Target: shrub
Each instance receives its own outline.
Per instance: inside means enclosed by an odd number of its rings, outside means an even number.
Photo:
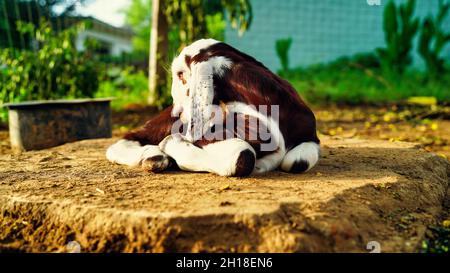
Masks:
[[[289,38],[285,39],[281,39],[277,40],[275,46],[277,55],[280,61],[282,68],[282,72],[287,72],[289,69],[289,57],[288,53],[292,43],[292,38]]]
[[[42,22],[40,27],[37,30],[32,24],[19,24],[19,30],[23,33],[29,33],[37,44],[37,49],[34,51],[21,51],[10,49],[5,49],[0,52],[0,67],[1,71],[0,102],[14,102],[28,100],[39,100],[69,98],[92,97],[98,88],[101,66],[91,55],[89,51],[81,53],[76,50],[74,43],[76,33],[82,26],[55,33],[47,22]]]
[[[425,62],[429,75],[434,78],[440,76],[445,70],[445,61],[442,56],[442,52],[448,42],[450,42],[450,32],[444,32],[442,25],[447,15],[450,8],[450,2],[444,4],[442,1],[439,1],[439,11],[435,18],[430,15],[423,21],[419,38],[419,46],[418,50]]]
[[[392,72],[401,74],[412,61],[410,53],[413,47],[413,39],[417,32],[419,24],[419,20],[413,16],[415,5],[415,0],[411,0],[397,7],[392,0],[385,7],[383,18],[383,26],[387,48],[381,48],[377,50],[380,58],[383,69],[387,72]]]
[[[120,109],[130,104],[145,104],[148,96],[148,79],[143,71],[137,71],[131,67],[123,69],[118,67],[115,67],[108,69],[104,78],[101,82],[98,90],[95,94],[95,97],[112,97],[116,98],[112,102],[112,107],[115,109]]]

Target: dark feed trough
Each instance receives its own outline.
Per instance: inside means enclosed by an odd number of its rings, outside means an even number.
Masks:
[[[65,143],[83,139],[104,138],[108,138],[112,135],[110,99],[87,99],[67,100],[35,101],[3,104],[9,109],[9,125],[11,145],[13,150],[18,151],[24,151],[42,149],[57,146]]]

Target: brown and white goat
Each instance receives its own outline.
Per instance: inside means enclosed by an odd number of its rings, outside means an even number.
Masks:
[[[162,171],[168,167],[172,158],[182,170],[214,173],[224,176],[244,176],[266,172],[279,168],[287,172],[304,172],[310,169],[318,162],[320,149],[314,114],[302,100],[293,87],[252,57],[224,43],[211,39],[202,39],[184,48],[172,63],[172,91],[173,105],[164,110],[140,129],[126,134],[123,139],[108,148],[106,155],[109,161],[130,166],[140,166],[150,171]]]

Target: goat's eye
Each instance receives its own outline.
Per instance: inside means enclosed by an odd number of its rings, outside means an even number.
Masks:
[[[184,73],[180,71],[180,72],[177,73],[177,75],[179,79],[180,80],[181,80],[183,84],[186,84],[186,80],[184,78]]]

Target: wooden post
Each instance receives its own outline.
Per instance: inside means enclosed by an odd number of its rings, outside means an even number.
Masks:
[[[149,61],[149,90],[148,103],[151,105],[155,105],[158,101],[165,87],[167,86],[167,74],[164,68],[164,63],[168,63],[168,24],[166,16],[163,12],[160,0],[152,0],[152,20],[150,44]]]

